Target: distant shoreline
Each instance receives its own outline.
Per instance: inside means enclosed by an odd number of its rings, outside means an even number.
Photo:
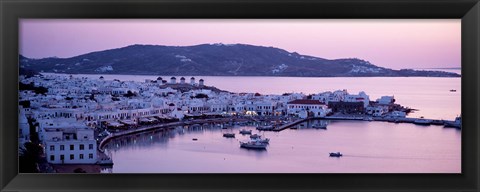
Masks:
[[[99,76],[108,75],[118,75],[141,76],[149,76],[172,77],[182,77],[180,76],[189,77],[260,77],[283,78],[461,78],[461,73],[460,76],[260,76],[262,75],[255,76],[249,75],[251,76],[236,75],[238,76],[228,75],[183,75],[161,74],[99,74],[93,73],[89,74],[81,73],[65,73],[45,72],[39,72],[41,75],[45,74],[68,75],[101,75]]]

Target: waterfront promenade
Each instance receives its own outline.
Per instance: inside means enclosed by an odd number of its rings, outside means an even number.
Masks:
[[[241,122],[251,121],[258,122],[262,122],[256,118],[250,117],[227,117],[225,118],[199,119],[186,121],[181,121],[162,124],[149,125],[145,125],[140,127],[122,131],[112,133],[102,139],[97,148],[102,152],[104,147],[111,139],[122,136],[132,134],[154,130],[172,128],[176,126],[181,126],[198,124],[211,123]],[[424,118],[395,118],[377,117],[373,117],[362,115],[331,115],[333,116],[319,117],[312,117],[303,119],[299,119],[280,126],[275,127],[272,131],[281,131],[287,129],[304,122],[312,120],[346,120],[369,121],[379,121],[397,123],[415,123],[415,121]],[[428,119],[423,119],[431,122],[428,124],[437,125],[443,125],[445,121],[444,120]]]
[[[147,125],[136,128],[132,128],[127,130],[111,133],[100,141],[98,148],[99,151],[104,152],[104,147],[111,139],[127,135],[138,133],[155,130],[164,129],[174,128],[176,126],[181,126],[198,124],[211,123],[215,123],[238,122],[242,122],[249,121],[252,119],[248,118],[226,117],[228,118],[219,118],[205,119],[201,119],[185,121],[181,121],[162,124]]]

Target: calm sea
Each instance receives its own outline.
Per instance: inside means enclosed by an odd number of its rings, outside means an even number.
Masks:
[[[243,128],[255,130],[253,125],[226,129],[214,128],[207,126],[200,128],[178,127],[173,130],[144,133],[115,139],[106,147],[115,164],[112,168],[102,172],[124,173],[308,173],[461,173],[461,131],[441,126],[420,126],[412,124],[399,124],[384,122],[342,121],[330,121],[327,130],[308,129],[310,122],[297,129],[288,129],[281,132],[264,132],[264,136],[270,138],[270,144],[266,151],[253,151],[240,148],[238,142],[249,138],[239,135],[238,131]],[[206,85],[233,92],[257,92],[263,94],[280,94],[288,92],[302,92],[307,94],[346,89],[351,93],[366,92],[374,100],[384,95],[394,95],[398,104],[419,110],[408,116],[452,120],[461,113],[461,78],[392,77],[313,78],[299,77],[194,77],[198,80],[203,78]],[[119,75],[73,75],[95,78],[102,76],[109,80],[117,79],[127,81],[137,81],[142,82],[146,79],[155,79],[159,76]],[[223,132],[236,132],[236,138],[230,139],[222,137]],[[340,158],[329,157],[328,152],[341,152],[345,155]],[[161,76],[165,79],[170,79],[170,76]],[[457,92],[450,92],[453,88]]]

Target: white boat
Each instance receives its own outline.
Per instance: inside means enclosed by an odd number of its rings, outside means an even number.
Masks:
[[[240,146],[241,148],[254,149],[266,149],[267,145],[268,144],[257,141],[251,141],[247,142],[240,142]]]
[[[247,130],[243,129],[238,132],[241,134],[252,134],[252,130]]]
[[[461,117],[456,117],[455,121],[444,121],[444,127],[450,127],[457,128],[461,128]]]
[[[429,125],[431,124],[431,120],[424,119],[422,116],[420,119],[416,119],[413,123],[419,125]]]
[[[269,138],[264,138],[258,137],[260,138],[252,139],[252,141],[263,143],[268,144],[269,144]]]

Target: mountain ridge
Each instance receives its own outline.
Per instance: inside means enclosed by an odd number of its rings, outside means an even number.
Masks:
[[[461,77],[455,73],[435,71],[418,71],[409,69],[395,70],[377,66],[367,61],[356,58],[326,59],[287,51],[280,48],[242,44],[217,44],[203,44],[188,46],[142,45],[136,44],[118,48],[92,52],[68,58],[58,58],[54,57],[38,59],[32,59],[19,55],[20,68],[41,72],[65,73],[70,74],[120,74],[143,75],[185,75],[208,76],[281,76],[304,77],[406,77],[414,76],[431,77]]]

